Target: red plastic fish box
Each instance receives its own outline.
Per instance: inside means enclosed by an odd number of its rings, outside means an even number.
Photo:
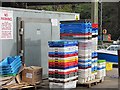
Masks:
[[[78,65],[78,61],[75,61],[71,62],[49,62],[49,66],[51,66],[56,67],[54,66],[62,67],[66,67]]]
[[[80,69],[87,69],[92,67],[90,66],[85,68],[81,67],[77,67]]]
[[[72,71],[65,72],[53,71],[49,71],[49,74],[59,74],[64,75],[65,74],[66,75],[74,72],[78,72],[78,70],[70,70]]]
[[[92,33],[88,33],[80,34],[71,34],[73,33],[68,34],[64,33],[65,34],[60,34],[60,36],[85,36],[92,35]]]
[[[93,23],[92,26],[92,28],[98,28],[98,24]]]
[[[75,56],[78,56],[78,53],[73,53],[75,54],[71,54],[61,55],[49,54],[49,57],[58,57],[63,58]]]

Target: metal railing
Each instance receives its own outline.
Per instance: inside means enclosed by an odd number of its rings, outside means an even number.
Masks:
[[[98,50],[101,49],[108,49],[106,48],[110,45],[104,44],[102,45],[98,45]]]

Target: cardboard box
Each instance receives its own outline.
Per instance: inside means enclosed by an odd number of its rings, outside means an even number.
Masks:
[[[22,82],[24,82],[28,83],[32,85],[34,85],[38,83],[42,82],[42,68],[37,66],[31,66],[29,67],[25,67],[22,73]]]

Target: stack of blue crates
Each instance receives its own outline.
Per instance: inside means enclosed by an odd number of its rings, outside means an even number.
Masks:
[[[91,32],[91,23],[89,22],[87,23],[75,23],[65,24],[61,24],[60,27],[61,28],[60,31],[62,33],[73,33],[75,34],[78,33],[76,34],[81,33],[86,33]],[[80,29],[81,27],[81,31]]]
[[[90,21],[85,21],[87,22],[83,21],[79,21],[75,22],[77,21],[70,22],[69,20],[69,22],[65,21],[67,22],[62,22],[60,25],[60,38],[63,39],[84,39],[93,38],[91,37],[92,29],[92,25]]]
[[[0,62],[0,76],[14,76],[18,73],[21,66],[22,66],[22,62],[20,56],[16,56],[12,57],[11,56],[6,58]]]

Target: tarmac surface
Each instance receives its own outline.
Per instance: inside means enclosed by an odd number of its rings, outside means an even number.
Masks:
[[[101,83],[96,84],[98,85],[94,85],[90,88],[88,88],[84,86],[85,87],[77,85],[78,86],[74,89],[70,89],[73,90],[92,90],[90,89],[95,90],[100,90],[98,89],[102,90],[100,89],[105,90],[120,90],[119,86],[120,87],[118,76],[118,68],[113,68],[113,70],[111,71],[107,71],[107,74],[104,81]],[[38,89],[41,90],[48,89],[49,85],[49,84],[48,80],[44,80],[43,85],[42,83],[43,87],[44,88]],[[53,90],[57,90],[59,89],[55,89]]]

